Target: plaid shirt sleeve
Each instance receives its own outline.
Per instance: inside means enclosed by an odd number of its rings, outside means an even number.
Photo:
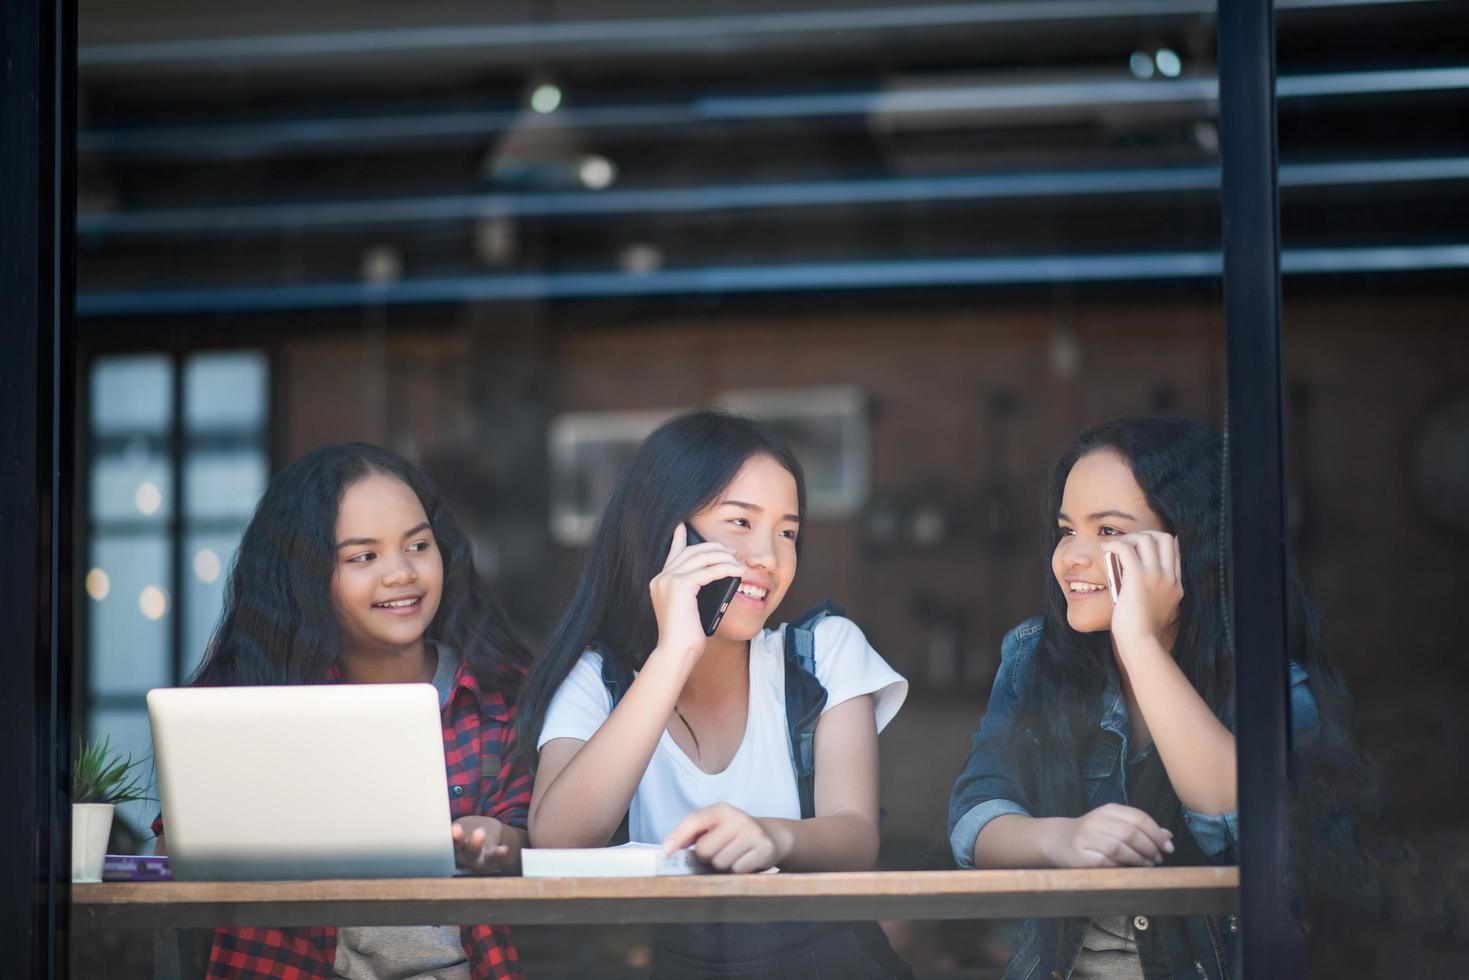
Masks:
[[[329,980],[333,976],[336,951],[336,929],[329,927],[286,929],[255,927],[216,930],[207,973],[210,980],[253,980],[258,977],[273,980]]]
[[[499,756],[498,778],[482,788],[481,812],[515,828],[523,829],[527,827],[529,802],[531,798],[532,776],[520,755],[516,741],[515,709],[511,707],[507,710],[504,721],[498,724],[494,733],[495,751]]]
[[[489,816],[522,830],[526,826],[532,779],[515,752],[515,709],[500,692],[482,693],[467,666],[462,668],[444,714],[444,739],[450,789],[451,816],[455,819],[471,815]],[[507,926],[476,925],[461,927],[461,940],[475,980],[519,980],[522,976],[517,953]]]
[[[331,980],[334,970],[336,946],[336,930],[330,926],[292,929],[245,927],[215,929],[207,972],[209,980],[231,980],[249,978],[268,978],[272,980]],[[163,834],[163,819],[161,813],[151,824],[155,837]]]

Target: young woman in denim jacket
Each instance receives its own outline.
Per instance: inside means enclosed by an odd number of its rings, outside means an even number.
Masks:
[[[1232,655],[1226,633],[1225,568],[1221,522],[1222,443],[1210,427],[1185,419],[1143,418],[1113,421],[1082,434],[1056,462],[1045,501],[1051,533],[1045,616],[1018,625],[1004,638],[997,677],[968,761],[952,792],[949,815],[950,846],[960,868],[1193,865],[1233,863],[1238,845]],[[1028,920],[1019,932],[1005,978],[1207,978],[1221,980],[1236,975],[1237,923],[1234,916],[1115,916],[1086,919]],[[1344,698],[1339,677],[1321,655],[1305,599],[1294,585],[1290,677],[1292,721],[1296,744],[1340,734]],[[1107,552],[1120,559],[1121,579],[1115,605],[1104,566]]]

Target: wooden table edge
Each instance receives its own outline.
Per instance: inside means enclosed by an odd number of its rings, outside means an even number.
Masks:
[[[494,922],[507,924],[610,923],[689,921],[758,921],[762,919],[933,918],[1019,918],[1050,915],[1225,913],[1236,908],[1239,874],[1235,866],[1143,869],[1065,869],[883,872],[634,878],[525,878],[495,877],[247,882],[178,882],[74,884],[71,893],[71,921],[78,928],[188,927],[210,925],[350,925]]]

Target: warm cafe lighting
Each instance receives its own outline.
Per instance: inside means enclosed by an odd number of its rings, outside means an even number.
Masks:
[[[1168,78],[1178,78],[1182,71],[1182,62],[1180,56],[1170,48],[1161,48],[1156,52],[1155,60],[1159,73]]]
[[[142,514],[151,516],[158,511],[162,500],[162,495],[158,486],[151,481],[145,481],[139,485],[135,493],[135,505]]]
[[[193,558],[193,569],[199,580],[205,583],[212,583],[218,579],[221,571],[221,562],[219,556],[211,549],[205,548],[199,550]]]
[[[168,601],[166,593],[157,586],[149,585],[142,590],[139,597],[139,606],[143,615],[150,620],[159,620],[166,614],[168,607]]]
[[[100,568],[94,567],[87,574],[85,580],[85,589],[90,598],[99,602],[107,598],[110,591],[110,579],[106,572]]]
[[[589,190],[603,190],[609,187],[615,181],[617,173],[615,165],[608,158],[598,155],[589,155],[584,157],[579,166],[579,176],[582,183]]]
[[[547,114],[554,112],[560,106],[562,99],[562,92],[558,86],[549,83],[539,85],[533,90],[530,101],[531,107],[536,113]]]

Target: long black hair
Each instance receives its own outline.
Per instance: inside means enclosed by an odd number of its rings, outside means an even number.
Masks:
[[[343,634],[331,601],[331,583],[336,561],[335,530],[340,502],[347,489],[374,473],[398,479],[415,493],[427,516],[445,568],[440,606],[424,637],[454,649],[469,666],[483,691],[511,695],[529,663],[528,652],[512,633],[505,615],[475,572],[470,542],[419,468],[394,452],[366,443],[324,445],[299,457],[271,480],[243,534],[227,580],[223,610],[203,661],[190,683],[209,686],[306,684],[321,682],[340,656]]]
[[[1112,420],[1080,434],[1055,461],[1042,505],[1046,604],[1039,644],[1025,678],[1022,701],[1011,735],[1011,750],[1027,775],[1039,815],[1079,816],[1087,804],[1080,768],[1081,756],[1104,708],[1101,700],[1109,679],[1117,675],[1108,632],[1078,633],[1067,624],[1067,597],[1050,571],[1050,556],[1059,540],[1056,519],[1070,472],[1079,459],[1099,450],[1115,451],[1126,462],[1152,510],[1179,541],[1183,593],[1171,656],[1217,717],[1231,730],[1235,729],[1234,658],[1228,627],[1229,548],[1224,516],[1224,444],[1218,433],[1206,424],[1185,418],[1146,417]],[[1342,680],[1325,655],[1319,620],[1296,575],[1290,574],[1289,658],[1307,669],[1320,720],[1319,737],[1346,745],[1348,704]]]
[[[806,491],[803,471],[791,450],[770,430],[749,418],[712,411],[697,411],[671,419],[649,435],[620,474],[599,521],[582,574],[568,609],[527,677],[519,717],[519,743],[534,761],[539,755],[534,749],[551,699],[584,651],[595,641],[607,656],[616,658],[629,670],[637,670],[657,643],[657,625],[649,593],[649,583],[663,567],[675,527],[716,501],[749,459],[763,454],[772,457],[796,479],[800,517],[806,513]]]

